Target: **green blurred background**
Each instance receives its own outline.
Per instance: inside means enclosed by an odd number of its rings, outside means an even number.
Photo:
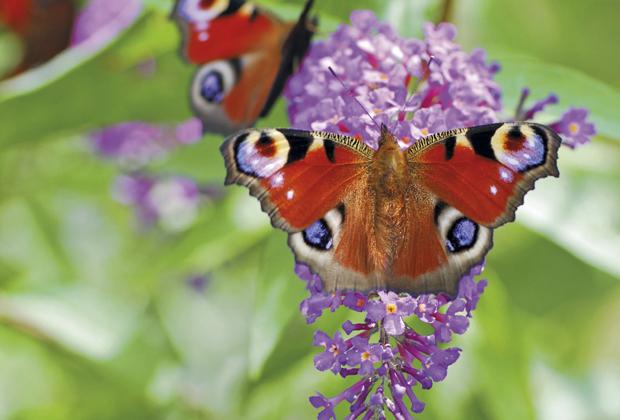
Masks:
[[[331,396],[343,389],[347,380],[313,369],[311,335],[317,327],[333,333],[348,314],[344,311],[324,315],[317,325],[306,325],[297,307],[307,293],[293,272],[293,259],[283,233],[273,231],[256,203],[241,188],[231,188],[221,200],[203,206],[194,226],[175,234],[159,228],[139,230],[131,209],[111,199],[110,188],[120,168],[92,154],[85,136],[90,130],[129,119],[173,124],[191,116],[186,93],[193,70],[181,60],[177,51],[178,30],[168,17],[172,1],[150,0],[136,23],[98,53],[70,53],[63,66],[53,66],[40,77],[0,85],[0,419],[198,419],[202,418],[305,419],[317,415],[306,399],[317,390]],[[557,92],[561,104],[547,109],[538,122],[551,122],[570,106],[588,107],[599,132],[592,143],[575,151],[563,150],[559,161],[561,178],[540,181],[517,214],[518,222],[499,229],[484,275],[490,280],[468,333],[455,341],[464,350],[445,381],[418,395],[428,405],[421,419],[620,419],[620,71],[620,4],[617,0],[575,1],[545,0],[453,0],[449,19],[458,26],[458,39],[466,50],[481,46],[503,65],[497,78],[504,90],[504,107],[514,109],[522,86],[530,87],[533,100]],[[437,1],[315,1],[322,22],[320,38],[346,20],[352,8],[369,8],[398,27],[402,35],[421,36],[421,22],[438,19],[443,2]],[[222,184],[224,173],[216,136],[206,136],[200,143],[179,149],[147,168],[155,174],[184,174],[207,184]],[[257,2],[290,19],[298,13],[301,2],[274,1]],[[283,100],[261,126],[287,126]],[[207,273],[210,280],[203,293],[187,286],[186,276]],[[0,38],[0,65],[5,65],[16,44],[6,37]],[[137,69],[138,64],[154,57],[156,72],[146,79]]]

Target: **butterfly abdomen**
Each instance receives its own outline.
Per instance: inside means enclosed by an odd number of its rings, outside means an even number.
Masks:
[[[372,237],[369,244],[369,253],[373,270],[384,275],[388,273],[401,245],[402,240],[405,236],[407,219],[406,214],[406,204],[407,188],[410,175],[407,169],[407,160],[393,136],[389,132],[384,132],[380,141],[380,148],[374,156],[369,177],[371,196],[373,201],[372,212]]]

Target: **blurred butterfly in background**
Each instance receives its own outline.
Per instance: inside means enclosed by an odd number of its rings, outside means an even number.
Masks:
[[[183,33],[182,53],[189,63],[200,65],[191,84],[191,103],[196,114],[202,120],[205,131],[226,134],[251,126],[260,117],[267,115],[282,91],[289,76],[293,73],[306,52],[317,25],[317,17],[308,17],[313,0],[308,0],[297,22],[286,22],[250,3],[240,0],[177,0],[173,13]]]
[[[247,130],[228,138],[221,148],[228,171],[226,183],[247,186],[251,194],[259,199],[263,210],[270,216],[273,226],[289,232],[288,242],[298,262],[304,263],[320,276],[327,291],[339,289],[384,289],[414,293],[443,292],[452,295],[456,294],[459,279],[482,260],[492,245],[493,229],[514,220],[516,210],[537,179],[551,175],[558,176],[557,153],[561,138],[547,126],[531,123],[499,123],[437,133],[419,140],[406,150],[401,150],[396,139],[385,126],[381,127],[378,151],[371,149],[357,138],[332,133],[285,129]]]
[[[21,42],[23,50],[21,60],[18,65],[2,78],[11,77],[44,63],[68,47],[75,17],[75,6],[71,0],[0,0],[0,25],[5,27],[16,35]]]

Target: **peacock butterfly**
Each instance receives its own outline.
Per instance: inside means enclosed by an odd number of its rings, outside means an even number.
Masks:
[[[258,118],[267,115],[284,87],[285,83],[307,51],[318,21],[308,16],[313,0],[308,0],[297,22],[286,22],[244,0],[177,0],[173,13],[183,33],[182,53],[189,62],[199,66],[191,84],[191,102],[195,112],[203,122],[205,131],[227,134],[252,125]]]
[[[0,25],[5,26],[18,36],[23,45],[23,54],[20,62],[5,78],[11,77],[43,63],[49,60],[62,51],[69,45],[75,14],[75,6],[72,0],[0,0]]]
[[[405,150],[401,149],[394,135],[382,125],[378,150],[371,149],[357,138],[332,133],[286,129],[249,129],[229,137],[221,147],[227,169],[226,185],[234,183],[248,187],[251,194],[259,199],[263,210],[270,216],[272,225],[289,233],[288,243],[298,261],[307,265],[322,278],[326,290],[347,289],[386,289],[413,293],[444,292],[452,295],[456,293],[459,279],[482,260],[492,245],[493,229],[514,220],[516,210],[537,179],[550,175],[559,176],[556,154],[562,139],[545,125],[521,122],[492,124],[441,132],[421,139]]]

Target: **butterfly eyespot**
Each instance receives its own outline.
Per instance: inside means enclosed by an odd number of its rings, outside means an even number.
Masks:
[[[191,89],[192,99],[192,103],[196,111],[204,115],[217,112],[221,105],[225,100],[230,91],[237,82],[239,76],[240,62],[235,58],[230,60],[220,60],[209,63],[201,67],[194,77]]]
[[[205,22],[213,19],[227,10],[230,6],[228,0],[184,0],[179,1],[178,12],[180,16],[190,22],[198,23],[201,22]]]
[[[266,135],[262,135],[256,143],[255,146],[256,150],[261,156],[268,157],[272,157],[276,154],[277,150],[273,137]]]
[[[309,246],[321,250],[325,251],[331,249],[333,245],[333,239],[332,234],[330,230],[325,221],[321,219],[317,221],[303,231],[303,236],[304,242]]]
[[[539,166],[544,165],[546,157],[546,134],[537,127],[526,125],[509,125],[508,124],[499,128],[492,137],[491,143],[496,159],[507,167],[515,171],[524,172]]]
[[[237,168],[243,173],[247,175],[259,178],[268,178],[274,175],[287,163],[290,147],[285,137],[277,130],[267,130],[263,132],[259,131],[253,131],[242,134],[235,140],[234,153]]]
[[[212,70],[205,75],[202,80],[201,92],[201,96],[208,102],[213,103],[219,103],[223,100],[224,94],[224,79],[221,73],[215,70]]]
[[[215,0],[200,0],[198,4],[198,7],[201,9],[208,9],[212,7],[215,2]]]
[[[469,249],[475,244],[478,232],[478,225],[468,218],[462,217],[455,221],[448,232],[445,243],[448,251],[454,253]]]

